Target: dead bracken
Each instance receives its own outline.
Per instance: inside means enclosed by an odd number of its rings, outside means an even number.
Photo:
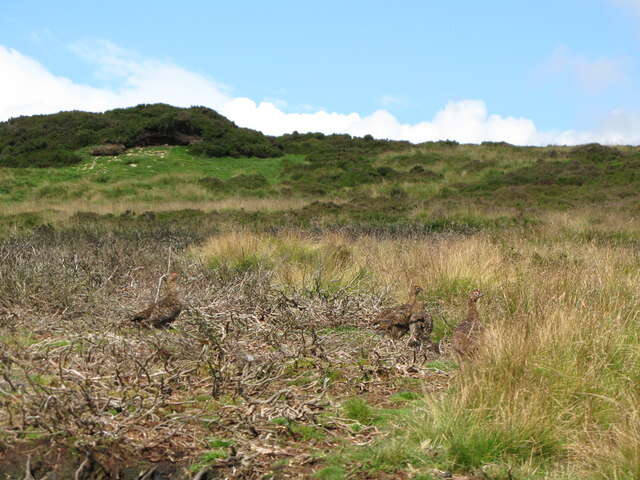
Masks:
[[[30,474],[39,480],[51,469],[74,478],[112,478],[125,467],[135,467],[143,474],[153,468],[167,470],[167,478],[192,478],[206,466],[233,478],[263,478],[277,459],[287,459],[292,478],[309,475],[317,468],[311,450],[300,446],[312,441],[319,448],[333,449],[343,436],[352,436],[357,421],[341,416],[341,404],[354,394],[378,405],[402,385],[412,385],[420,392],[443,388],[449,375],[415,362],[413,350],[371,330],[369,320],[380,308],[380,297],[343,290],[329,296],[305,295],[274,288],[268,272],[252,271],[225,277],[188,257],[178,256],[175,269],[188,273],[188,288],[182,288],[184,310],[171,329],[138,329],[134,323],[122,321],[156,283],[153,272],[162,269],[168,245],[175,251],[187,243],[175,236],[169,244],[158,231],[139,232],[137,236],[72,232],[68,234],[43,229],[27,237],[0,241],[2,297],[13,299],[0,309],[1,348],[0,353],[0,430],[3,434],[0,472],[20,472],[24,478],[26,459],[21,453],[29,438]],[[358,442],[371,442],[380,434],[375,424],[358,426]],[[171,315],[153,315],[162,300],[145,311],[150,326],[162,326]],[[215,448],[219,459],[195,468],[214,442],[230,446]],[[178,276],[169,275],[168,294],[172,304],[173,283]]]

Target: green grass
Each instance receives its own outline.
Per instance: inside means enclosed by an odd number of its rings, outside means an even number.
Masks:
[[[155,200],[163,197],[167,200],[189,199],[195,188],[197,197],[220,197],[220,193],[212,192],[198,186],[198,180],[209,177],[215,177],[224,181],[241,174],[262,175],[270,186],[281,182],[283,164],[294,164],[304,161],[301,155],[290,155],[274,158],[203,158],[189,154],[186,147],[151,147],[142,149],[133,149],[117,157],[92,157],[85,148],[81,153],[83,160],[80,164],[58,168],[0,168],[0,201],[5,202],[68,200],[87,198],[108,198],[121,200]],[[187,188],[189,192],[180,192]]]
[[[421,394],[411,391],[402,391],[394,394],[388,399],[395,403],[404,403],[419,399],[423,396]]]
[[[363,425],[370,425],[380,420],[379,414],[361,398],[354,397],[345,401],[342,406],[345,417],[356,421]]]
[[[210,449],[201,454],[195,463],[190,466],[190,470],[193,472],[197,472],[206,467],[215,463],[219,460],[223,459],[229,456],[229,448],[235,445],[235,441],[226,440],[214,437],[208,439],[208,445]]]
[[[309,217],[328,216],[339,222],[363,222],[376,224],[413,223],[430,232],[451,231],[462,233],[531,226],[533,209],[565,209],[581,205],[612,203],[636,208],[639,200],[640,175],[636,174],[640,156],[636,148],[620,147],[613,156],[605,146],[595,153],[579,148],[533,148],[491,144],[477,146],[428,143],[385,153],[371,152],[356,144],[340,148],[327,144],[318,152],[310,151],[273,158],[204,158],[190,154],[187,147],[151,147],[131,149],[116,157],[91,157],[89,147],[77,151],[82,159],[80,164],[57,168],[0,168],[0,201],[9,206],[23,203],[41,205],[68,202],[99,204],[134,203],[200,202],[240,196],[291,198],[308,196],[342,201],[340,208],[329,202],[315,205],[313,211],[304,212]],[[495,211],[490,215],[478,215],[478,207]],[[513,210],[506,215],[496,213],[507,208]]]
[[[415,417],[421,410],[422,403],[418,400],[411,408],[393,409],[374,409],[362,401],[355,401],[351,399],[343,406],[347,414],[369,424],[373,423],[384,432],[380,439],[365,446],[357,446],[346,443],[339,449],[329,453],[322,459],[323,463],[316,473],[316,478],[335,478],[328,475],[336,471],[337,478],[380,478],[378,474],[390,475],[404,471],[409,467],[414,470],[418,469],[421,471],[441,465],[439,461],[433,458],[425,449],[424,439],[417,438],[413,433]],[[354,435],[358,435],[361,429],[354,429]],[[401,425],[401,429],[397,431],[397,425]]]
[[[313,478],[320,480],[342,480],[346,478],[346,474],[345,470],[341,467],[337,466],[330,466],[321,469],[314,474]]]

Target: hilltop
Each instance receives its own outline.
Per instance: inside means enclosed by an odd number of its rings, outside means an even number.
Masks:
[[[213,110],[205,107],[180,108],[162,104],[152,104],[112,110],[102,113],[93,113],[74,111],[45,115],[23,116],[0,123],[0,166],[11,167],[56,167],[75,164],[82,160],[75,152],[83,147],[105,145],[118,145],[126,148],[165,145],[179,146],[190,145],[192,154],[213,157],[256,157],[263,158],[280,156],[286,151],[313,148],[313,139],[323,138],[323,135],[270,137],[254,130],[239,127]]]
[[[0,165],[14,167],[54,167],[78,163],[81,159],[74,152],[79,148],[99,144],[111,144],[122,145],[126,148],[167,144],[174,145],[188,145],[198,142],[215,142],[219,145],[221,154],[232,156],[244,155],[261,156],[275,155],[278,151],[270,139],[257,132],[240,128],[211,109],[198,106],[186,109],[160,104],[112,110],[104,113],[91,113],[75,111],[54,114],[19,117],[0,124]]]

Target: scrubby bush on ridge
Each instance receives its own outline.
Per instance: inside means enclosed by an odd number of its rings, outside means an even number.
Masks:
[[[214,110],[204,107],[179,108],[164,104],[143,104],[134,107],[117,109],[101,113],[74,111],[62,112],[54,114],[17,117],[0,123],[0,164],[4,166],[30,166],[31,154],[50,150],[74,151],[87,146],[103,144],[120,144],[128,148],[140,146],[169,145],[188,145],[192,154],[207,157],[254,157],[263,158],[280,156],[286,153],[303,153],[335,151],[364,153],[385,150],[395,150],[409,146],[409,142],[398,142],[352,137],[348,135],[324,135],[320,133],[300,134],[296,132],[278,137],[271,137],[250,129],[240,128]]]
[[[70,151],[96,144],[121,144],[126,147],[162,145],[192,145],[202,141],[221,145],[220,156],[277,156],[281,153],[270,138],[249,129],[239,129],[235,124],[213,110],[204,107],[178,108],[163,104],[153,104],[113,110],[103,113],[91,113],[75,111],[46,115],[23,116],[0,123],[0,165],[17,167],[36,166],[59,166],[77,163],[81,159],[67,156],[65,160],[47,160],[48,165],[31,164],[32,160],[48,150]]]

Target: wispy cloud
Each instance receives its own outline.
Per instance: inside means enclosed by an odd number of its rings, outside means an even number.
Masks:
[[[379,102],[383,107],[402,106],[408,104],[407,99],[401,96],[397,95],[384,95],[380,97]]]
[[[346,133],[359,136],[370,134],[378,138],[400,139],[418,142],[431,140],[450,139],[462,142],[505,141],[516,144],[572,144],[596,141],[603,143],[640,143],[640,117],[616,110],[594,131],[581,131],[548,132],[539,131],[532,120],[526,118],[491,114],[482,100],[466,100],[449,102],[429,120],[414,124],[403,124],[384,108],[369,115],[330,112],[321,109],[302,113],[286,113],[276,102],[256,102],[248,98],[231,96],[229,88],[206,76],[183,68],[170,61],[146,59],[108,42],[101,42],[89,45],[76,45],[73,50],[93,65],[97,73],[116,79],[117,88],[98,88],[77,83],[67,78],[53,75],[43,65],[13,49],[0,46],[0,92],[0,120],[20,115],[47,113],[75,109],[99,111],[142,103],[164,102],[178,106],[204,105],[215,109],[241,126],[252,128],[271,134],[316,131],[327,133]]]
[[[587,93],[594,94],[600,93],[616,85],[623,83],[628,80],[628,59],[600,57],[592,58],[574,52],[564,45],[555,49],[543,66],[543,70],[550,75],[564,77]]]

